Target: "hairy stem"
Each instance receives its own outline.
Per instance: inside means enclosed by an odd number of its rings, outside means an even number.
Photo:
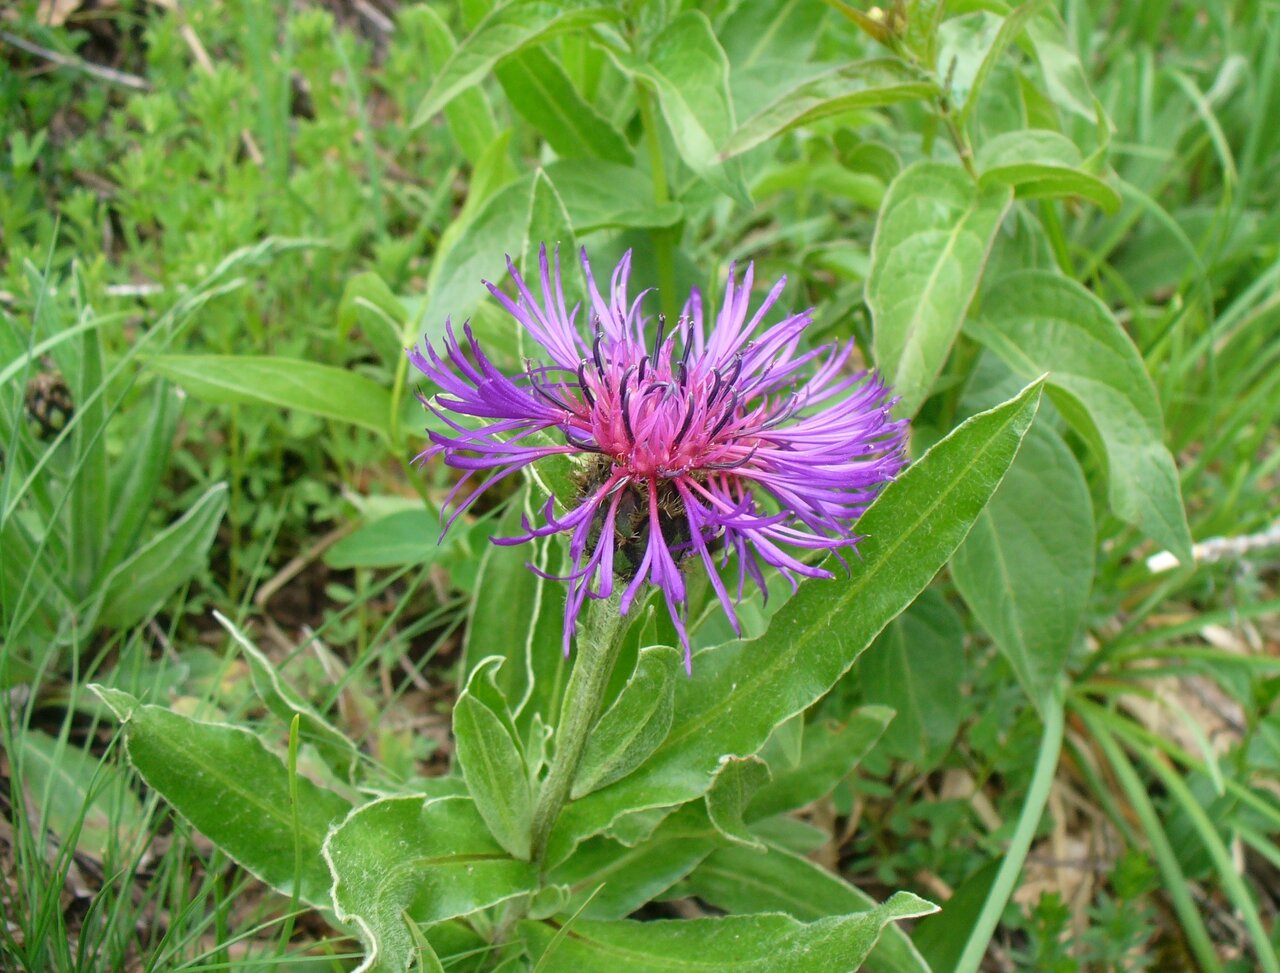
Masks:
[[[620,591],[616,590],[610,598],[590,603],[577,640],[576,657],[564,698],[556,734],[555,751],[549,773],[540,790],[532,821],[531,857],[539,869],[543,868],[550,833],[568,798],[590,731],[599,715],[611,672],[618,653],[623,628],[619,607]]]

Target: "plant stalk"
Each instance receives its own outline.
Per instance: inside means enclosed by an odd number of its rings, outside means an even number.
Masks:
[[[540,790],[531,825],[531,860],[542,870],[551,831],[566,803],[590,732],[602,708],[605,692],[620,646],[623,627],[619,608],[621,591],[616,589],[611,597],[590,603],[577,640],[576,657],[562,704],[555,742],[555,751],[549,773]]]

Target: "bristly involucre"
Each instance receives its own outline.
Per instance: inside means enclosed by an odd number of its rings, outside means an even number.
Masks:
[[[628,295],[630,252],[614,269],[607,299],[596,286],[585,250],[581,256],[589,295],[588,328],[579,328],[580,307],[566,308],[557,251],[552,267],[544,245],[540,252],[540,301],[508,260],[517,295],[514,301],[488,281],[484,285],[539,345],[543,358],[512,377],[494,367],[465,323],[461,341],[448,321],[443,349],[409,350],[412,363],[441,390],[423,402],[450,430],[434,432],[420,462],[437,455],[464,474],[450,495],[454,518],[493,484],[542,458],[563,453],[586,458],[577,505],[558,514],[552,497],[519,536],[494,540],[513,545],[554,533],[567,533],[572,564],[565,614],[566,653],[586,598],[606,598],[621,584],[624,614],[646,582],[661,589],[690,663],[685,621],[687,598],[682,562],[700,560],[736,631],[735,609],[749,578],[764,591],[764,567],[778,570],[794,585],[799,577],[831,577],[830,572],[806,560],[805,551],[853,548],[855,520],[903,465],[904,423],[890,419],[891,394],[875,373],[847,374],[854,342],[803,349],[800,336],[812,321],[810,309],[766,327],[763,320],[783,290],[784,277],[751,312],[752,266],[738,280],[732,265],[720,311],[709,323],[696,288],[673,327],[663,316],[642,315],[643,292],[633,300]],[[737,569],[728,589],[721,572],[730,563]],[[554,442],[530,440],[542,430],[553,432]],[[485,421],[477,429],[458,419],[459,415]]]

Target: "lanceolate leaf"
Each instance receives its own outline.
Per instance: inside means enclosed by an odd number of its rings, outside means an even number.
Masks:
[[[97,620],[99,624],[124,629],[136,624],[161,605],[166,598],[205,567],[208,552],[227,507],[227,487],[224,482],[210,487],[182,517],[137,549],[108,575],[103,584],[101,611]]]
[[[581,97],[557,60],[538,49],[528,49],[497,67],[497,75],[512,105],[532,124],[561,157],[605,160],[624,165],[632,163],[632,151],[626,140]]]
[[[964,697],[955,690],[963,680],[965,622],[934,589],[929,589],[881,634],[877,641],[862,658],[855,674],[866,699],[892,707],[897,713],[884,734],[883,745],[889,754],[910,760],[921,770],[931,770],[943,756],[956,735],[964,710]],[[953,558],[952,568],[977,529],[977,525]],[[977,523],[983,523],[988,511],[984,511]],[[1003,598],[1003,591],[992,595]]]
[[[903,416],[913,415],[926,397],[951,348],[980,279],[996,231],[1013,197],[1008,186],[979,187],[960,166],[922,161],[903,171],[891,184],[883,204],[872,245],[871,266],[866,287],[866,300],[872,311],[875,361],[901,399],[896,411]]]
[[[513,0],[495,8],[458,47],[440,69],[414,115],[411,128],[419,127],[444,108],[456,97],[488,76],[501,60],[529,46],[543,41],[557,33],[618,17],[621,11],[615,4],[577,0],[558,0],[554,3],[535,0]]]
[[[556,931],[549,926],[527,922],[520,925],[537,957],[547,953],[547,968],[571,970],[582,973],[674,973],[697,970],[701,973],[851,973],[859,969],[887,922],[936,912],[936,907],[910,893],[900,892],[882,905],[863,912],[804,923],[782,914],[771,914],[680,920],[595,922],[579,921],[551,946]]]
[[[747,809],[747,820],[753,821],[803,807],[820,799],[832,791],[840,781],[847,777],[880,737],[893,718],[893,711],[883,706],[866,706],[852,712],[844,724],[816,724],[805,727],[801,762],[792,768],[774,769],[773,780],[766,784],[754,795]]]
[[[1033,129],[1004,133],[986,141],[978,151],[976,162],[981,174],[981,185],[1002,184],[1013,186],[1019,197],[1036,197],[1074,195],[1090,200],[1109,212],[1119,207],[1121,200],[1118,192],[1098,176],[1084,170],[1082,157],[1076,145],[1063,135],[1054,131]]]
[[[737,847],[720,848],[710,854],[680,887],[680,891],[698,897],[720,909],[733,913],[782,912],[800,921],[814,921],[829,916],[855,913],[876,907],[874,900],[859,889],[806,858],[771,845],[765,855]],[[914,948],[909,938],[895,926],[888,926],[866,960],[865,969],[870,973],[929,973],[929,967]]]
[[[509,727],[472,689],[472,685],[487,678],[488,664],[482,664],[473,673],[467,688],[455,703],[453,725],[458,761],[476,807],[495,839],[514,857],[524,860],[529,858],[532,809],[531,781],[521,751]]]
[[[594,727],[587,743],[572,790],[574,800],[624,777],[642,763],[661,743],[671,726],[677,673],[681,666],[680,653],[671,646],[649,647],[641,651],[633,674],[614,703]]]
[[[722,754],[750,755],[763,745],[777,724],[805,709],[829,690],[875,636],[921,592],[958,546],[1006,472],[1037,409],[1041,386],[1037,381],[1012,400],[965,422],[890,485],[857,525],[864,539],[846,577],[809,581],[774,616],[766,636],[752,642],[733,642],[698,652],[693,659],[693,676],[677,685],[676,717],[670,735],[650,760],[631,775],[568,806],[552,836],[551,861],[561,860],[579,840],[604,830],[615,817],[634,809],[683,803],[704,794]]]
[[[420,797],[394,797],[375,801],[352,812],[326,839],[323,850],[333,876],[333,903],[339,919],[355,926],[366,949],[366,957],[357,972],[404,973],[415,951],[414,935],[407,923],[434,923],[471,913],[534,889],[537,880],[532,865],[512,859],[496,844],[469,798],[449,797],[425,801]]]
[[[131,696],[118,690],[90,685],[124,724],[129,759],[148,786],[159,793],[186,819],[236,861],[271,886],[287,894],[295,889],[295,841],[301,849],[298,897],[312,905],[328,907],[329,877],[320,854],[327,830],[348,812],[350,805],[340,797],[302,777],[297,778],[299,830],[295,833],[288,772],[284,764],[253,734],[241,727],[196,721],[154,705],[141,705]]]
[[[744,121],[724,143],[719,157],[727,159],[746,151],[777,135],[799,126],[836,114],[929,97],[935,90],[932,84],[899,60],[886,58],[863,61],[840,67],[817,77],[809,79],[784,92],[773,102]]]
[[[390,392],[372,380],[347,369],[296,359],[267,356],[229,355],[154,355],[143,359],[146,366],[163,375],[194,396],[214,403],[257,405],[298,410],[322,417],[365,427],[385,436],[390,415]]]
[[[1109,474],[1109,500],[1117,516],[1138,527],[1186,564],[1191,562],[1191,541],[1174,460],[1163,442],[1163,418],[1154,390],[1139,353],[1106,306],[1077,282],[1048,271],[1031,270],[1013,274],[998,281],[984,296],[980,316],[968,326],[971,334],[997,354],[1021,377],[1048,372],[1049,393],[1064,416],[1104,454]]]
[[[1073,454],[1052,429],[1033,429],[1004,482],[953,559],[951,571],[962,596],[1008,660],[1033,702],[1042,709],[1062,671],[1067,655],[1078,635],[1093,580],[1095,545],[1092,505],[1085,479]]]
[[[724,757],[721,761],[705,800],[709,818],[719,832],[732,843],[763,852],[766,846],[748,831],[744,815],[753,797],[770,779],[769,767],[760,757],[752,755],[747,757]]]
[[[681,157],[694,172],[746,206],[750,201],[736,163],[725,165],[719,156],[718,148],[736,126],[729,86],[729,63],[706,16],[699,11],[685,11],[669,23],[652,43],[651,59],[647,62],[614,52],[613,56],[622,69],[640,78],[656,92],[662,113]]]

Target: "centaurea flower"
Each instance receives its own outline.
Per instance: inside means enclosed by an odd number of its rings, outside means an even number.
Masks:
[[[576,505],[558,514],[553,496],[518,536],[494,541],[512,545],[555,533],[567,533],[571,566],[564,627],[566,653],[586,598],[608,598],[622,584],[621,611],[625,614],[646,581],[662,590],[690,666],[683,561],[700,560],[733,627],[748,577],[765,592],[764,565],[777,570],[795,586],[800,577],[831,577],[831,572],[806,560],[803,552],[855,547],[857,518],[903,464],[904,423],[890,419],[890,392],[875,373],[847,374],[854,342],[801,349],[801,335],[813,320],[808,309],[769,327],[762,323],[786,284],[780,279],[753,314],[749,310],[754,267],[748,266],[739,283],[731,265],[722,306],[708,329],[700,293],[694,288],[673,328],[662,314],[650,319],[640,309],[647,291],[632,299],[628,296],[629,251],[613,272],[607,301],[597,287],[584,249],[581,256],[589,297],[589,333],[577,327],[581,307],[566,308],[557,251],[553,269],[544,246],[540,252],[540,301],[508,258],[508,269],[518,295],[514,300],[486,280],[485,286],[536,342],[545,358],[514,377],[503,374],[487,357],[466,323],[461,342],[448,321],[442,356],[430,343],[409,351],[412,363],[442,391],[433,398],[419,397],[450,431],[430,431],[431,444],[417,460],[439,455],[464,474],[449,496],[455,518],[492,485],[540,459],[564,453],[579,459],[581,488]],[[731,560],[737,561],[736,591],[731,595],[720,573]],[[488,420],[478,429],[459,421],[453,415]]]

